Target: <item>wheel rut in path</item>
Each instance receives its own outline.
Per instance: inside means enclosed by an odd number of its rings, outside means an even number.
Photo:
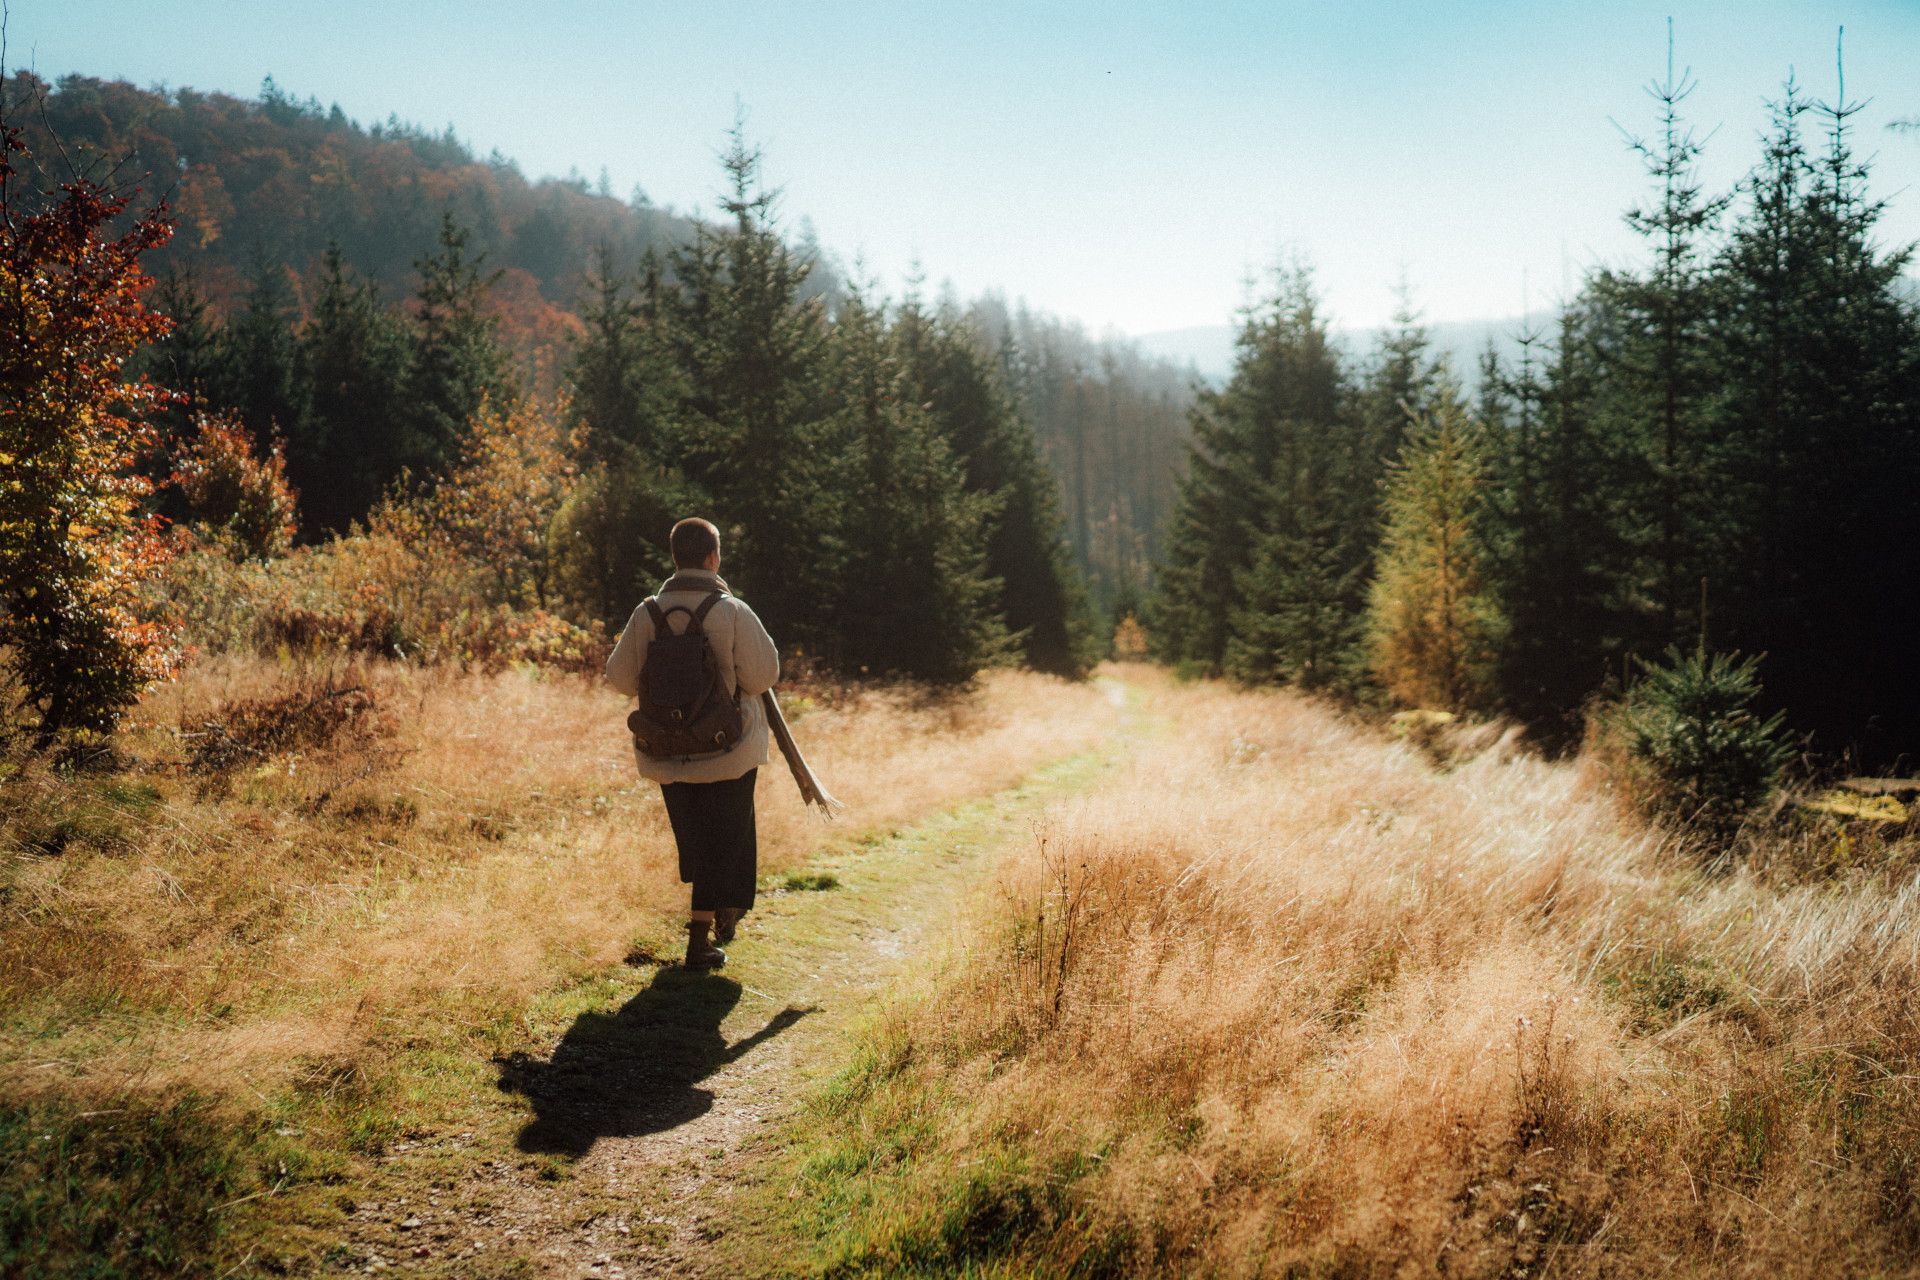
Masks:
[[[330,1251],[331,1271],[454,1276],[626,1277],[737,1274],[741,1259],[753,1256],[760,1272],[780,1273],[779,1242],[722,1238],[737,1229],[728,1202],[813,1084],[846,1062],[849,1036],[927,940],[937,937],[1000,851],[1027,840],[1050,802],[1072,794],[1115,762],[1138,726],[1122,711],[1109,746],[1045,766],[1015,788],[966,803],[902,831],[809,865],[809,874],[833,877],[832,889],[764,894],[716,974],[693,974],[646,956],[596,983],[556,1040],[498,1063],[500,1095],[463,1131],[393,1145],[353,1206],[347,1236]]]

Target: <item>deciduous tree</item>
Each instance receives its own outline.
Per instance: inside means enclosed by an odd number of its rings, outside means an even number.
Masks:
[[[141,506],[152,486],[136,465],[155,437],[149,421],[161,393],[126,367],[139,349],[164,335],[168,322],[143,302],[150,281],[140,261],[171,234],[163,206],[135,215],[118,231],[132,197],[76,177],[52,193],[32,192],[19,168],[26,155],[16,128],[0,119],[0,324],[8,338],[0,347],[0,645],[38,713],[36,741],[49,746],[67,731],[109,729],[148,684],[170,672],[174,654],[167,632],[138,613],[135,589],[169,554],[156,522]]]
[[[1416,418],[1386,479],[1383,531],[1370,592],[1369,634],[1371,670],[1392,697],[1405,704],[1465,712],[1489,710],[1493,706],[1495,664],[1501,629],[1500,613],[1486,569],[1486,503],[1489,478],[1482,425],[1469,417],[1456,389],[1442,385],[1432,407]]]

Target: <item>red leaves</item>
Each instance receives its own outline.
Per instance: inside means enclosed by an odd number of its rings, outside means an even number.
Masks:
[[[142,304],[149,281],[139,258],[172,234],[163,205],[147,210],[116,235],[113,231],[132,199],[83,178],[62,184],[55,193],[32,193],[33,208],[25,208],[16,158],[25,154],[17,128],[0,127],[0,327],[7,337],[0,345],[0,645],[12,649],[14,667],[41,713],[41,742],[69,729],[105,729],[148,683],[172,671],[170,636],[136,609],[137,586],[170,556],[156,519],[141,508],[151,487],[134,466],[154,439],[148,416],[168,395],[144,379],[127,379],[124,366],[141,347],[164,336],[170,323]]]

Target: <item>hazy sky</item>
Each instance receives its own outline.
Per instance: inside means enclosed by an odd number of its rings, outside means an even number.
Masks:
[[[1139,333],[1227,321],[1249,271],[1293,251],[1312,260],[1339,323],[1377,324],[1392,308],[1390,284],[1404,269],[1430,319],[1468,319],[1518,313],[1524,281],[1537,308],[1586,267],[1634,252],[1619,213],[1644,187],[1614,125],[1651,130],[1653,109],[1641,88],[1665,66],[1665,18],[1675,17],[1679,62],[1700,80],[1689,109],[1711,138],[1705,175],[1729,183],[1755,158],[1763,104],[1791,67],[1817,96],[1833,95],[1835,29],[1845,23],[1848,95],[1874,100],[1859,120],[1861,149],[1878,156],[1876,193],[1892,199],[1888,239],[1920,239],[1920,133],[1889,133],[1887,121],[1920,114],[1920,0],[1541,3],[1084,3],[569,3],[174,0],[11,0],[11,60],[52,78],[69,72],[252,95],[268,73],[290,94],[338,104],[363,123],[395,115],[436,128],[450,124],[483,155],[497,147],[533,175],[608,172],[616,193],[641,185],[657,203],[706,211],[720,185],[715,155],[740,99],[792,222],[810,215],[824,244],[845,259],[857,254],[891,288],[914,261],[967,294],[994,287],[1100,329]]]

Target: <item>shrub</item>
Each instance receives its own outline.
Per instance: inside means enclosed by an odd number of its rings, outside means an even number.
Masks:
[[[1637,805],[1654,817],[1691,825],[1713,838],[1724,839],[1772,792],[1791,751],[1782,734],[1783,712],[1764,718],[1754,708],[1760,694],[1757,658],[1670,649],[1660,663],[1641,662],[1642,677],[1611,713],[1626,760],[1628,791]]]
[[[410,500],[426,536],[462,559],[486,571],[489,601],[517,606],[548,604],[553,564],[551,525],[574,480],[576,443],[560,425],[568,413],[564,402],[549,407],[524,399],[506,407],[487,401],[468,426],[462,457],[452,472],[430,493]]]
[[[358,533],[270,560],[234,560],[213,542],[192,546],[170,564],[156,585],[149,607],[174,619],[186,643],[203,651],[308,654],[339,652],[415,657],[424,619],[452,614],[473,604],[465,565],[432,562],[396,537]]]
[[[400,486],[349,534],[268,559],[228,554],[242,538],[222,513],[231,507],[245,464],[264,470],[222,424],[204,424],[197,454],[206,460],[190,478],[209,498],[202,508],[217,537],[184,541],[179,556],[148,593],[147,610],[176,624],[190,644],[206,651],[296,655],[355,654],[492,669],[521,662],[584,672],[603,664],[608,646],[600,623],[582,626],[537,603],[549,597],[552,566],[550,531],[571,467],[552,415],[524,403],[506,412],[483,411],[459,468],[435,488]],[[277,460],[263,468],[276,477]]]
[[[187,505],[191,520],[239,558],[271,558],[287,554],[296,530],[296,497],[286,480],[283,452],[277,441],[264,460],[255,457],[245,426],[229,418],[204,414],[196,416],[194,432],[177,460],[173,478]]]
[[[1149,652],[1149,644],[1146,632],[1135,613],[1129,612],[1122,616],[1115,628],[1111,645],[1112,656],[1119,661],[1145,661]]]
[[[191,742],[191,766],[201,772],[216,772],[240,764],[301,750],[324,750],[345,740],[362,751],[368,750],[375,739],[392,737],[396,729],[392,717],[381,710],[372,690],[353,684],[340,684],[331,678],[303,683],[273,696],[225,703],[213,716],[188,728],[184,736]]]

